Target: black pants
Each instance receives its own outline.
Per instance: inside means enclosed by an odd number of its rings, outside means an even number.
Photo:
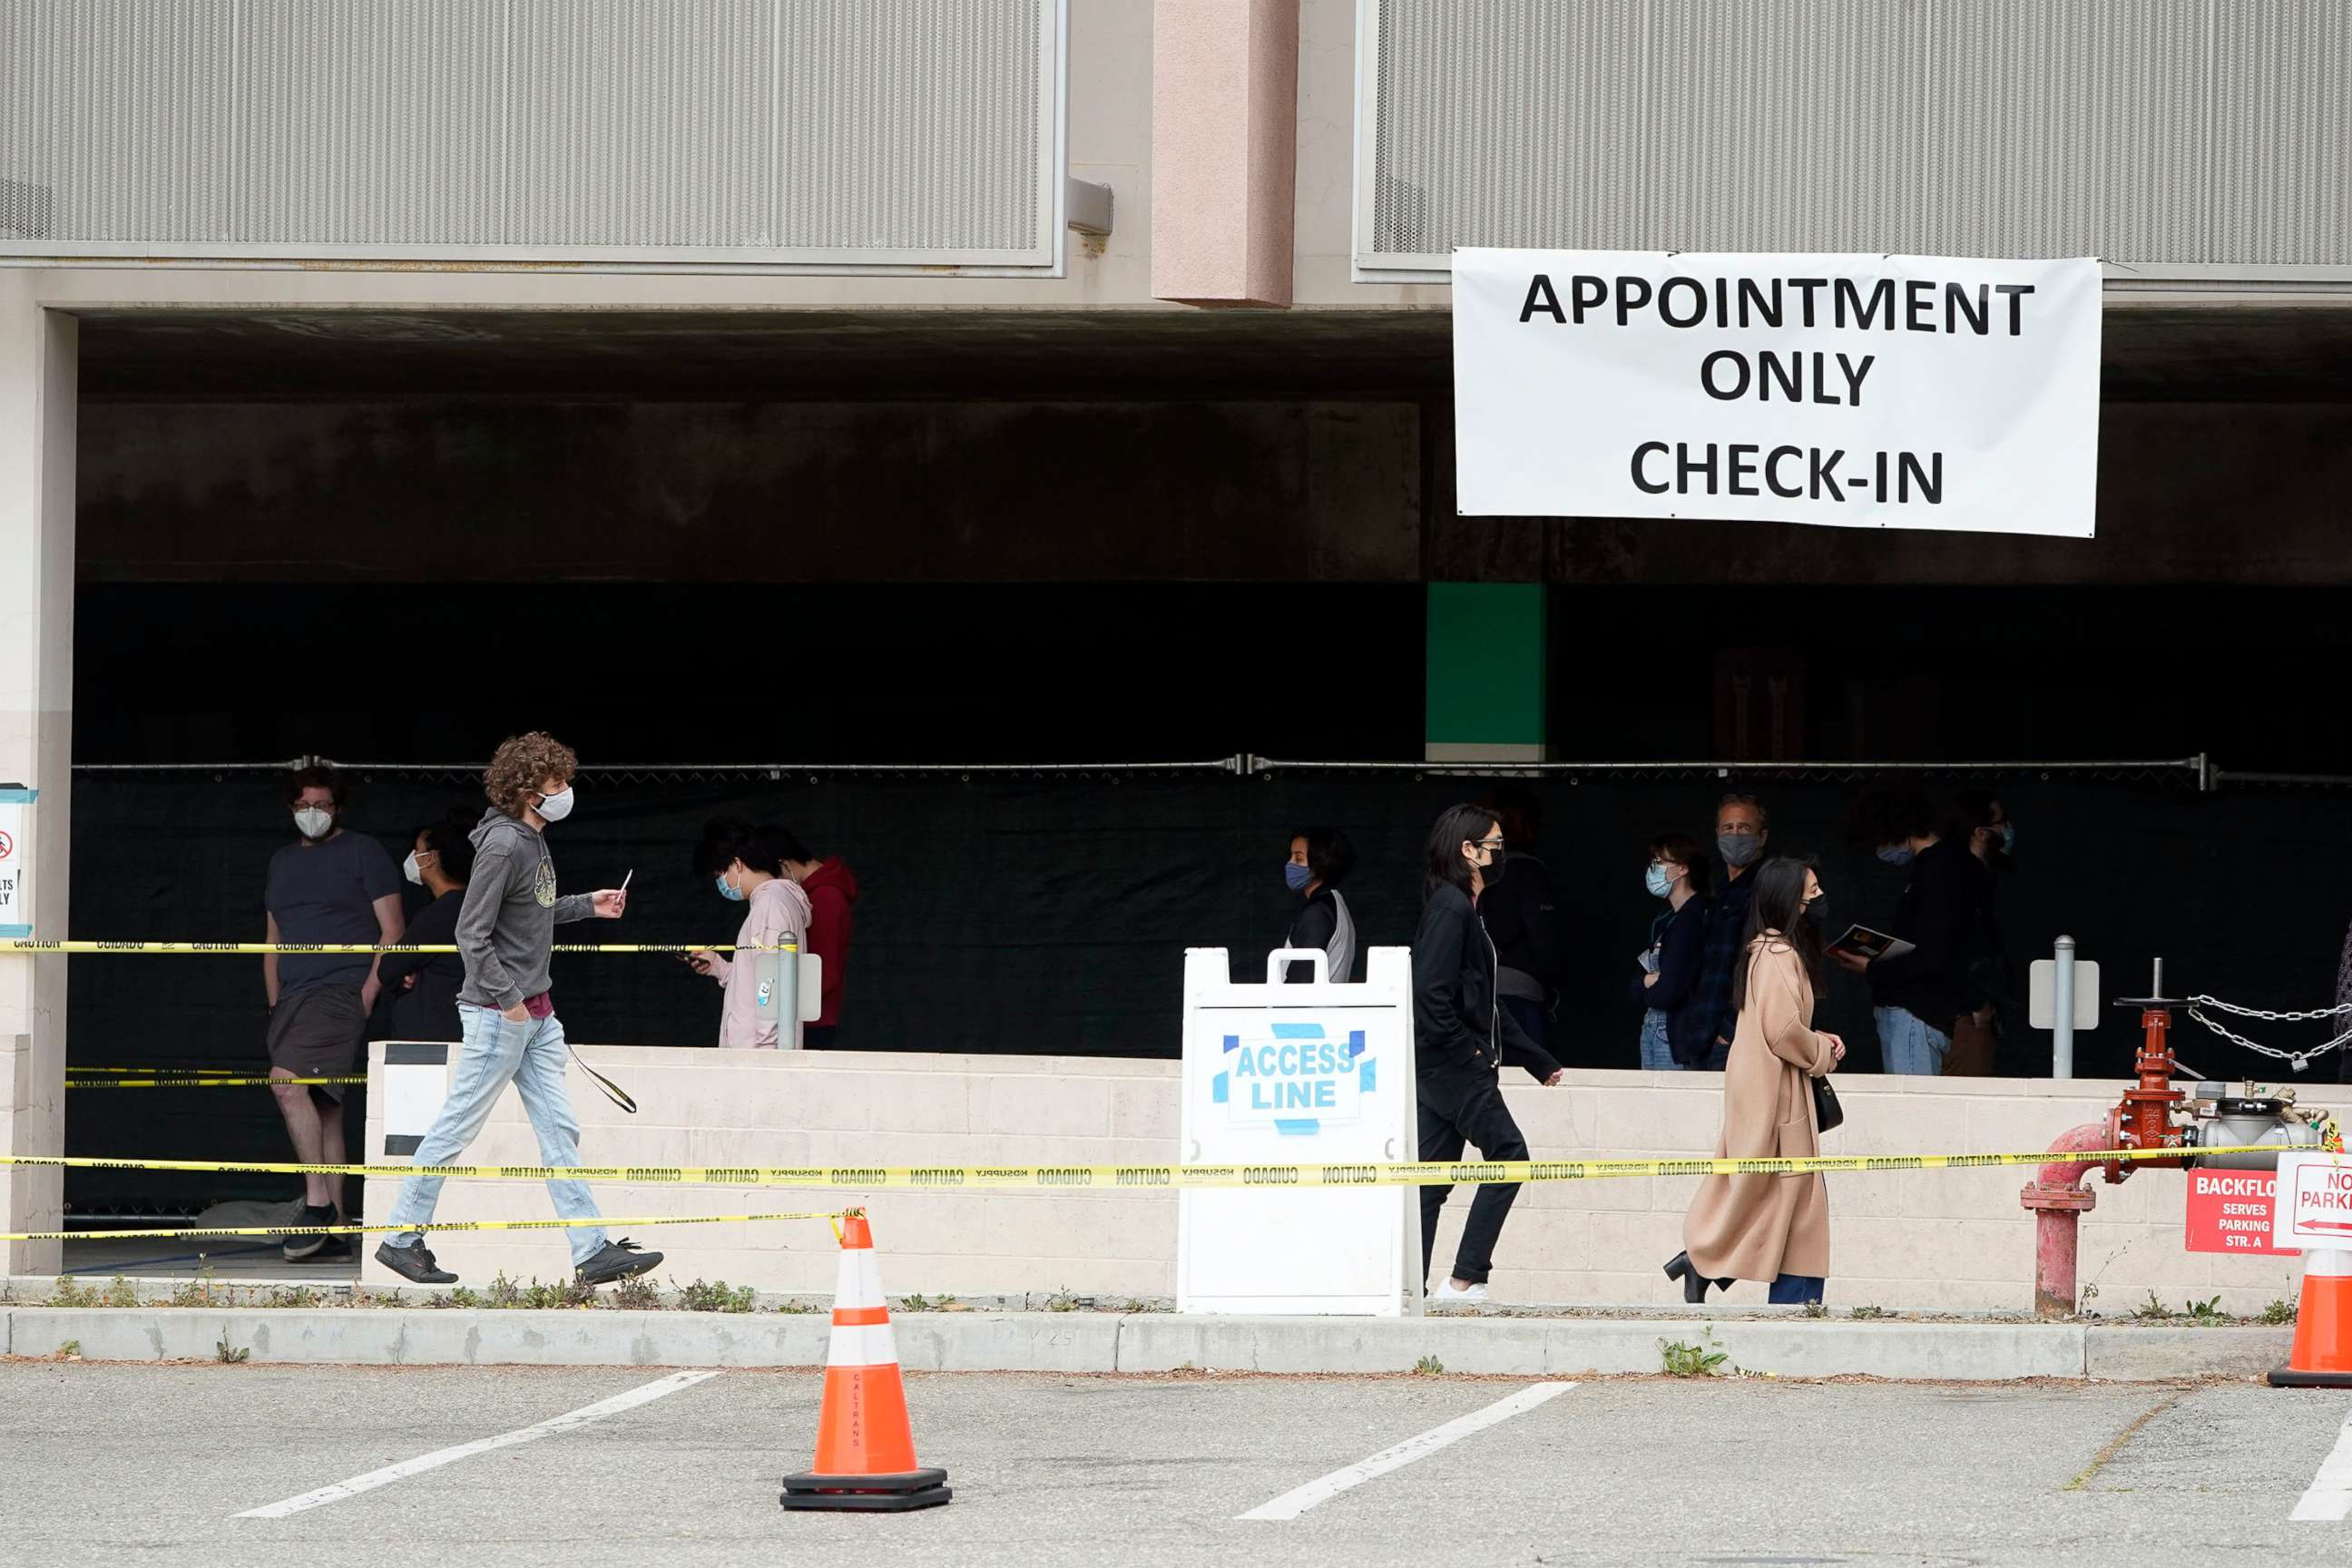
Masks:
[[[1528,1158],[1528,1145],[1504,1101],[1496,1071],[1485,1067],[1451,1064],[1423,1068],[1417,1075],[1420,1158],[1425,1162],[1451,1163],[1459,1160],[1467,1142],[1487,1161],[1517,1161]],[[1475,1191],[1452,1275],[1469,1283],[1485,1282],[1491,1272],[1494,1248],[1518,1190],[1517,1184],[1481,1184]],[[1437,1219],[1452,1187],[1433,1184],[1421,1189],[1424,1282],[1429,1279]]]

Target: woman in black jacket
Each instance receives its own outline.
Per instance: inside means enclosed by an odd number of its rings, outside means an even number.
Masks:
[[[1502,1096],[1498,1072],[1506,1058],[1549,1085],[1565,1080],[1560,1065],[1532,1042],[1497,1002],[1496,950],[1477,913],[1476,900],[1491,881],[1499,879],[1507,848],[1499,824],[1491,813],[1467,805],[1449,808],[1434,825],[1427,847],[1424,910],[1412,947],[1420,1157],[1424,1162],[1453,1163],[1473,1143],[1487,1162],[1527,1160],[1528,1148]],[[1424,1292],[1433,1304],[1485,1300],[1494,1248],[1518,1187],[1514,1184],[1480,1184],[1474,1197],[1451,1278]],[[1421,1189],[1424,1280],[1430,1271],[1437,1217],[1451,1188],[1433,1184]]]

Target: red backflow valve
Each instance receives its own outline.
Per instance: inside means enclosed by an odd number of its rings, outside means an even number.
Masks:
[[[2222,1083],[2201,1084],[2187,1119],[2175,1119],[2193,1097],[2172,1086],[2177,1064],[2169,1038],[2172,1009],[2189,1002],[2163,994],[2163,961],[2155,963],[2151,995],[2116,1000],[2116,1006],[2140,1009],[2144,1036],[2135,1064],[2136,1082],[2104,1120],[2070,1129],[2049,1148],[2053,1158],[2022,1191],[2022,1205],[2037,1215],[2035,1310],[2042,1317],[2069,1316],[2076,1310],[2079,1215],[2095,1206],[2095,1193],[2082,1184],[2092,1170],[2102,1168],[2105,1183],[2117,1185],[2143,1167],[2183,1169],[2200,1162],[2199,1144],[2213,1148],[2276,1143],[2280,1148],[2318,1146],[2327,1134],[2313,1114],[2294,1108],[2292,1090],[2272,1096],[2250,1087],[2243,1097],[2231,1097]],[[2066,1157],[2095,1151],[2178,1151],[2172,1157],[2099,1162]],[[2266,1169],[2275,1166],[2275,1155],[2250,1153],[2202,1157],[2231,1169]],[[2212,1118],[2209,1134],[2200,1138],[2199,1118]]]
[[[2107,1119],[2108,1150],[2185,1149],[2190,1142],[2187,1126],[2174,1123],[2173,1113],[2189,1097],[2171,1084],[2177,1067],[2169,1041],[2170,1008],[2186,1001],[2163,996],[2163,959],[2155,959],[2152,994],[2142,998],[2118,998],[2116,1006],[2140,1009],[2144,1037],[2134,1065],[2137,1084],[2126,1091]],[[2186,1158],[2107,1162],[2103,1177],[2108,1184],[2119,1184],[2137,1168],[2184,1169],[2189,1161]]]

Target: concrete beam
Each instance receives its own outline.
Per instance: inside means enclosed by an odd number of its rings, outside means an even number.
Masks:
[[[1192,304],[1288,306],[1292,300],[1299,23],[1298,0],[1154,0],[1153,19],[1151,289],[1155,298]]]

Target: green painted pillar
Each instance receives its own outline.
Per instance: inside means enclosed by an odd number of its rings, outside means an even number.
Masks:
[[[1428,583],[1425,640],[1425,760],[1436,762],[1541,762],[1546,757],[1547,591],[1543,584]]]

